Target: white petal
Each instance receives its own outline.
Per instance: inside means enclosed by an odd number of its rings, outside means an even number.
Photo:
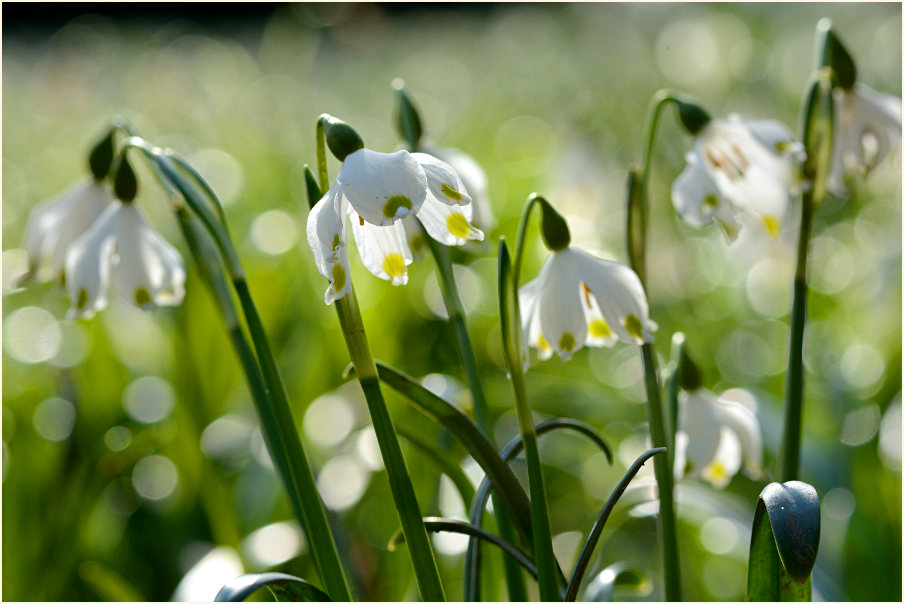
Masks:
[[[709,465],[715,457],[719,444],[722,426],[714,405],[717,398],[709,391],[701,388],[690,392],[679,392],[679,429],[687,435],[688,443],[685,453],[686,460],[691,466],[693,474],[697,474]]]
[[[91,228],[69,246],[65,259],[65,270],[67,275],[66,286],[72,306],[68,312],[69,317],[89,318],[106,307],[113,252],[115,245],[115,233],[114,224],[119,205],[117,201],[102,214]]]
[[[63,272],[66,252],[71,243],[89,229],[113,199],[108,188],[93,180],[78,184],[59,196],[38,206],[28,218],[25,230],[24,246],[29,258],[29,276],[39,281],[58,276]]]
[[[428,189],[431,196],[441,203],[448,205],[467,205],[471,203],[471,198],[458,174],[450,165],[427,153],[413,153],[412,157],[421,164],[426,176]]]
[[[695,227],[702,227],[715,220],[722,228],[724,234],[729,241],[734,241],[741,227],[727,201],[721,194],[718,187],[704,166],[699,156],[694,153],[687,153],[687,166],[673,183],[671,195],[674,207],[681,217],[689,224]]]
[[[526,363],[529,357],[527,347],[534,347],[538,352],[538,359],[545,360],[552,356],[553,350],[541,333],[540,320],[540,295],[549,279],[552,256],[549,256],[535,279],[519,288],[519,304],[523,330],[524,358]]]
[[[901,146],[901,98],[880,93],[862,84],[857,84],[852,92],[835,90],[835,132],[833,150],[833,164],[830,182],[836,191],[843,190],[843,175],[847,172],[856,172],[865,175],[883,161],[886,156]]]
[[[700,476],[718,488],[725,488],[741,466],[741,446],[736,434],[732,431],[723,427],[719,433],[719,444],[711,462],[705,467],[701,469]]]
[[[609,327],[622,341],[639,344],[654,342],[652,333],[658,327],[649,317],[648,305],[645,292],[639,278],[633,270],[619,263],[599,259],[576,248],[569,248],[558,253],[566,255],[578,278],[589,287]]]
[[[427,195],[427,178],[422,167],[407,151],[401,150],[392,154],[381,153],[365,149],[360,149],[346,157],[340,170],[337,180],[343,194],[357,213],[370,223],[376,225],[389,225],[408,214],[417,212]]]
[[[585,321],[587,325],[587,333],[585,344],[589,346],[599,346],[612,347],[618,338],[609,326],[604,317],[595,298],[587,285],[582,282],[581,287],[581,298],[585,316]]]
[[[472,226],[470,220],[472,212],[472,205],[458,206],[451,206],[436,200],[432,196],[428,196],[416,215],[430,236],[446,245],[462,245],[471,239],[480,241],[484,240],[484,233]]]
[[[467,192],[471,195],[474,208],[473,223],[485,229],[491,229],[496,223],[488,193],[488,182],[487,175],[478,163],[469,155],[458,149],[438,147],[428,144],[423,146],[426,152],[449,164],[461,178]]]
[[[334,185],[312,209],[308,217],[306,228],[308,244],[313,253],[318,272],[331,282],[325,293],[325,303],[329,304],[351,291],[351,283],[346,240],[344,201],[338,187]]]
[[[582,347],[587,335],[587,327],[582,306],[580,281],[575,275],[568,255],[562,256],[563,252],[552,252],[552,259],[549,263],[549,274],[544,287],[540,294],[539,308],[540,330],[551,348],[565,361],[569,360],[572,354]]]
[[[352,222],[352,230],[362,262],[369,271],[379,278],[391,281],[393,285],[402,285],[408,283],[407,267],[412,261],[412,255],[407,243],[405,229],[401,221],[385,226],[377,226],[362,219],[351,207],[348,214]]]
[[[737,436],[744,459],[745,473],[755,479],[761,476],[763,469],[763,461],[762,440],[759,424],[753,412],[741,403],[719,398],[715,403],[717,411],[723,423],[734,431]]]
[[[115,243],[111,279],[111,285],[116,292],[131,303],[149,311],[156,305],[179,305],[184,297],[185,271],[181,256],[175,249],[150,227],[137,207],[131,204],[124,204],[119,207],[114,225],[115,233]]]

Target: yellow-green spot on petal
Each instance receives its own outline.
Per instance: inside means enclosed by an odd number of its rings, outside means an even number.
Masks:
[[[448,197],[453,200],[458,201],[462,200],[462,194],[451,186],[447,184],[443,183],[441,187],[442,192]]]
[[[573,335],[565,331],[560,338],[559,343],[559,349],[569,352],[574,348],[575,344],[575,339]]]
[[[791,145],[790,141],[780,141],[774,144],[775,151],[779,153],[784,153]]]
[[[716,195],[711,193],[706,196],[703,201],[703,205],[706,207],[712,207],[712,208],[716,207],[720,204]]]
[[[87,291],[83,288],[81,288],[78,293],[76,305],[77,310],[81,311],[87,306],[89,298]]]
[[[59,274],[59,282],[62,288],[66,286],[66,274],[65,270],[61,270]]]
[[[727,483],[730,477],[724,465],[718,461],[712,461],[705,469],[703,473],[705,478],[716,485],[723,485]]]
[[[419,233],[412,236],[409,242],[409,245],[412,251],[416,253],[419,253],[426,248],[427,243],[423,235]]]
[[[405,264],[402,255],[396,252],[391,252],[385,256],[382,265],[383,270],[391,277],[401,277],[405,271]]]
[[[606,321],[600,318],[591,320],[588,327],[588,332],[592,337],[599,338],[607,338],[611,336],[611,331]]]
[[[643,327],[639,318],[632,314],[628,314],[624,321],[625,328],[631,336],[639,340],[643,340]]]
[[[332,285],[335,292],[339,292],[344,286],[346,282],[346,272],[344,268],[341,264],[334,264],[331,270],[332,280],[333,281]]]
[[[383,215],[387,218],[395,218],[399,208],[403,207],[410,210],[414,207],[411,201],[407,196],[401,195],[394,195],[387,200],[383,208]]]
[[[134,299],[137,306],[142,307],[146,306],[151,304],[151,297],[147,289],[140,287],[135,290],[134,295]]]
[[[549,345],[547,341],[543,336],[542,334],[538,334],[538,339],[537,344],[538,348],[545,351],[549,348]]]
[[[451,234],[455,237],[462,239],[467,238],[470,232],[470,226],[466,218],[460,213],[454,212],[449,214],[446,220],[446,225],[449,232]]]
[[[776,217],[768,215],[764,215],[762,218],[763,223],[769,234],[774,238],[778,236],[779,232],[780,225],[779,221]]]
[[[341,241],[338,233],[334,235],[332,241],[332,250],[335,251],[341,245]]]

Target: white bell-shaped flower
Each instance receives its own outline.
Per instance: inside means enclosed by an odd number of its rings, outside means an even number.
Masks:
[[[565,361],[585,344],[589,346],[612,346],[617,339],[631,343],[640,344],[652,342],[656,325],[649,317],[648,304],[641,281],[633,270],[619,263],[600,259],[574,247],[569,247],[550,254],[536,278],[519,289],[519,298],[525,346],[536,347],[540,360],[548,359],[555,351]]]
[[[131,303],[147,311],[158,305],[180,305],[184,295],[185,270],[181,257],[177,251],[150,227],[142,214],[133,204],[114,201],[103,213],[89,230],[73,242],[66,255],[67,288],[72,306],[69,317],[89,318],[107,306],[107,291],[110,287]]]
[[[902,132],[902,99],[896,96],[880,93],[865,85],[859,83],[849,90],[834,88],[834,106],[835,110],[832,165],[827,179],[828,190],[836,194],[846,194],[845,175],[853,173],[865,177],[890,154],[900,148]]]
[[[753,121],[744,120],[736,115],[731,115],[726,119],[711,119],[695,136],[692,149],[686,156],[687,166],[672,185],[672,198],[675,208],[685,221],[696,227],[702,227],[714,221],[720,225],[729,241],[736,239],[740,225],[735,216],[736,209],[745,210],[758,216],[769,233],[777,236],[788,209],[790,196],[799,189],[796,164],[802,156],[803,146],[794,140],[791,132],[781,123],[773,120]]]
[[[745,474],[754,479],[761,477],[763,456],[760,428],[754,413],[742,403],[717,397],[707,389],[700,388],[687,392],[679,392],[679,414],[676,438],[675,472],[678,477],[686,475],[699,477],[719,488],[726,486],[743,465]]]
[[[28,256],[28,271],[22,281],[32,280],[40,282],[56,278],[65,284],[65,256],[72,242],[86,232],[113,201],[113,196],[108,186],[98,180],[92,179],[75,186],[56,198],[41,204],[30,214],[25,228],[24,247]]]
[[[461,245],[470,240],[482,240],[484,235],[470,223],[473,211],[471,200],[460,178],[450,166],[428,154],[403,151],[387,154],[360,149],[346,158],[336,182],[310,212],[307,224],[307,237],[319,272],[331,282],[324,297],[327,305],[347,294],[351,289],[345,222],[345,217],[349,216],[360,257],[366,268],[376,276],[398,285],[408,283],[407,267],[413,260],[402,218],[415,216],[430,236],[446,245]],[[402,183],[416,183],[418,174],[424,178],[420,192],[399,193]],[[406,175],[395,180],[387,176],[394,171]],[[366,180],[369,176],[374,178],[374,188],[369,191]],[[381,173],[375,167],[378,163],[386,170]],[[353,188],[348,186],[349,179],[354,182]],[[421,227],[409,224],[408,229]],[[370,164],[366,170],[360,166]]]
[[[451,166],[460,177],[466,191],[471,194],[473,209],[473,223],[478,227],[484,229],[492,229],[496,223],[496,219],[493,213],[488,191],[488,179],[486,173],[473,157],[458,149],[437,146],[431,143],[425,143],[422,147],[424,152],[435,157]]]

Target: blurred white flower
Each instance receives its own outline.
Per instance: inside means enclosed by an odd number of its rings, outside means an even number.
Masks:
[[[68,295],[73,306],[68,313],[70,317],[90,318],[95,312],[107,307],[107,291],[110,286],[124,298],[140,308],[148,310],[158,305],[179,305],[184,295],[185,270],[180,254],[149,226],[141,212],[133,204],[113,201],[90,229],[72,243],[65,257]]]
[[[32,280],[41,282],[56,278],[65,285],[65,256],[72,242],[86,232],[114,199],[110,189],[101,181],[92,179],[75,186],[56,198],[41,204],[30,214],[25,228],[24,247],[28,256],[28,271],[22,278],[23,282]]]
[[[852,173],[865,177],[891,153],[900,148],[902,132],[902,99],[896,96],[880,93],[865,85],[859,83],[849,90],[834,88],[835,114],[832,164],[827,180],[828,189],[835,194],[846,194],[845,175]]]
[[[583,346],[612,346],[616,339],[637,344],[652,342],[656,324],[650,320],[646,296],[639,278],[633,270],[619,263],[600,259],[574,247],[569,247],[550,254],[537,277],[519,289],[519,300],[526,347],[531,346],[537,349],[540,360],[548,359],[555,350],[563,360],[568,360],[572,354]]]
[[[406,237],[406,228],[400,218],[414,214],[430,236],[446,245],[461,245],[471,239],[482,240],[485,235],[471,224],[473,209],[470,198],[459,176],[449,165],[427,154],[403,151],[387,154],[361,149],[346,157],[336,182],[310,212],[307,224],[307,237],[319,272],[331,282],[324,297],[327,305],[351,291],[350,272],[346,242],[345,215],[349,216],[361,259],[367,269],[375,275],[396,285],[408,283],[407,266],[412,262],[412,255]]]
[[[798,189],[797,164],[803,153],[803,145],[794,141],[791,133],[782,123],[773,120],[753,121],[744,120],[734,114],[725,119],[714,119],[709,121],[694,138],[692,150],[686,154],[687,166],[672,185],[672,198],[675,208],[685,221],[698,228],[715,221],[720,225],[729,241],[736,239],[740,224],[735,217],[735,209],[742,209],[758,216],[770,234],[777,235],[787,210],[791,194]]]
[[[726,486],[741,467],[743,462],[745,474],[756,480],[762,473],[762,439],[758,422],[753,412],[741,403],[716,397],[710,390],[699,388],[688,392],[682,391],[679,395],[679,415],[676,439],[675,472],[679,478],[684,475],[698,476],[719,488]]]

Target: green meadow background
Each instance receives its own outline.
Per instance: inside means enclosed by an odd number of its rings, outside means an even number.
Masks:
[[[527,194],[538,190],[568,217],[575,244],[625,263],[624,194],[628,166],[640,160],[645,114],[653,93],[666,86],[694,96],[713,114],[780,120],[797,132],[799,107],[813,65],[815,23],[829,16],[856,61],[861,81],[880,91],[901,95],[901,8],[899,4],[297,4],[242,7],[227,3],[194,7],[95,4],[95,8],[3,5],[2,314],[2,597],[6,600],[129,600],[210,599],[216,591],[195,565],[206,556],[227,574],[278,569],[320,583],[264,448],[246,386],[211,298],[189,262],[184,304],[147,314],[117,300],[91,321],[66,321],[67,300],[55,284],[16,288],[23,267],[22,234],[31,207],[87,176],[86,152],[117,115],[127,118],[152,143],[173,148],[206,176],[221,198],[292,401],[296,420],[361,600],[416,599],[407,552],[386,547],[398,524],[360,390],[342,379],[348,357],[333,309],[322,303],[327,282],[316,272],[304,235],[307,209],[302,166],[314,162],[314,123],[326,111],[354,125],[371,149],[395,150],[393,78],[404,77],[431,141],[468,152],[486,169],[495,221],[484,246],[454,254],[470,329],[485,376],[499,443],[518,433],[502,359],[495,287],[496,247],[500,235],[512,242]],[[814,577],[815,598],[830,600],[899,600],[901,594],[901,177],[899,154],[865,182],[855,181],[851,199],[827,198],[817,211],[812,242],[802,478],[816,487],[822,503],[822,534]],[[683,330],[707,387],[751,400],[763,429],[767,477],[755,482],[739,474],[722,492],[688,478],[677,484],[683,578],[688,600],[743,599],[749,532],[758,493],[776,473],[796,231],[793,217],[775,240],[748,223],[739,242],[729,247],[716,227],[696,231],[675,216],[668,193],[691,142],[669,111],[664,114],[652,162],[648,289],[658,352],[666,365],[672,333]],[[541,437],[557,556],[569,566],[610,491],[647,442],[641,366],[637,347],[620,344],[610,349],[583,349],[566,365],[557,358],[532,366],[526,379],[536,417],[577,417],[597,427],[616,452],[613,466],[580,435],[558,431]],[[429,256],[409,266],[410,283],[398,288],[367,273],[353,252],[353,276],[375,357],[421,379],[465,409],[470,405]],[[607,524],[592,569],[623,561],[647,578],[617,599],[661,599],[650,469],[644,469]],[[452,438],[393,393],[386,393],[424,515],[462,516],[461,501],[433,462],[404,437],[408,433],[448,450],[476,480],[480,474]],[[188,257],[166,200],[144,166],[139,165],[139,204],[159,231]],[[447,536],[434,538],[448,598],[461,598],[463,541]],[[546,253],[533,230],[522,282],[535,275]],[[487,597],[505,598],[504,589],[491,584]]]

